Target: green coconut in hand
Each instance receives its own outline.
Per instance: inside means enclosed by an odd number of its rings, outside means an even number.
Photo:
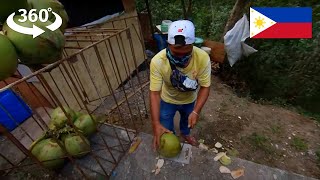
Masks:
[[[159,154],[164,157],[170,158],[175,157],[181,152],[182,148],[178,137],[175,135],[171,133],[165,133],[160,137],[160,141]]]
[[[14,74],[16,71],[18,63],[18,58],[17,54],[13,45],[7,37],[1,34],[0,35],[0,81],[4,80]]]

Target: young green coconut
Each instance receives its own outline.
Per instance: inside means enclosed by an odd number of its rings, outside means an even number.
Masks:
[[[59,107],[55,109],[54,110],[51,114],[51,120],[48,126],[50,130],[57,130],[62,128],[67,124],[68,118],[60,107]],[[73,123],[75,120],[75,113],[72,109],[65,107],[64,108],[67,113],[72,119]]]
[[[97,130],[97,124],[94,118],[95,117],[91,118],[91,116],[87,114],[85,115],[81,115],[74,123],[74,125],[82,131],[85,136],[89,136],[94,134]]]
[[[49,139],[44,139],[34,144],[31,148],[31,153],[41,162],[42,162],[45,167],[49,169],[58,169],[62,167],[64,163],[65,159],[64,158],[66,155],[62,148],[60,147],[57,141],[52,138],[47,138]],[[62,144],[60,141],[59,143]]]
[[[64,140],[64,144],[67,152],[71,155],[78,158],[82,157],[89,153],[91,149],[89,140],[85,137],[81,135],[73,134],[68,134],[63,138]]]
[[[182,148],[178,137],[175,135],[171,133],[165,133],[160,137],[160,141],[159,154],[164,157],[170,158],[175,157],[181,152]]]
[[[57,131],[59,138],[64,144],[66,151],[71,155],[78,158],[82,157],[89,153],[91,149],[89,140],[84,136],[83,135],[81,130],[78,131],[78,133],[76,133],[76,130],[71,127],[67,125],[67,126]]]

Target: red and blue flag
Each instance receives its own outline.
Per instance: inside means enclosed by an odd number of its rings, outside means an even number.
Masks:
[[[250,7],[250,38],[312,38],[312,8],[308,7]]]

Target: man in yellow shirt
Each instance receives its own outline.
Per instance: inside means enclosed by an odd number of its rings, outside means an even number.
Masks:
[[[180,20],[172,23],[169,28],[168,33],[168,48],[161,51],[152,58],[150,66],[150,104],[152,123],[154,135],[153,144],[154,148],[158,148],[161,135],[166,132],[174,132],[174,123],[173,119],[177,110],[180,114],[180,131],[183,138],[191,145],[197,145],[197,141],[190,134],[190,129],[192,129],[198,121],[200,112],[209,95],[209,90],[211,82],[211,66],[210,59],[207,53],[199,48],[192,45],[195,41],[195,29],[193,23],[187,20]]]

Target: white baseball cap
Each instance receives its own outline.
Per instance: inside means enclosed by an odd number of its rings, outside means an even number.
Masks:
[[[188,45],[189,44],[193,44],[195,41],[195,29],[194,25],[191,21],[187,20],[179,20],[171,23],[170,27],[169,25],[168,36],[168,43],[173,45],[178,44],[184,44]],[[183,37],[185,38],[180,38],[178,37]]]

